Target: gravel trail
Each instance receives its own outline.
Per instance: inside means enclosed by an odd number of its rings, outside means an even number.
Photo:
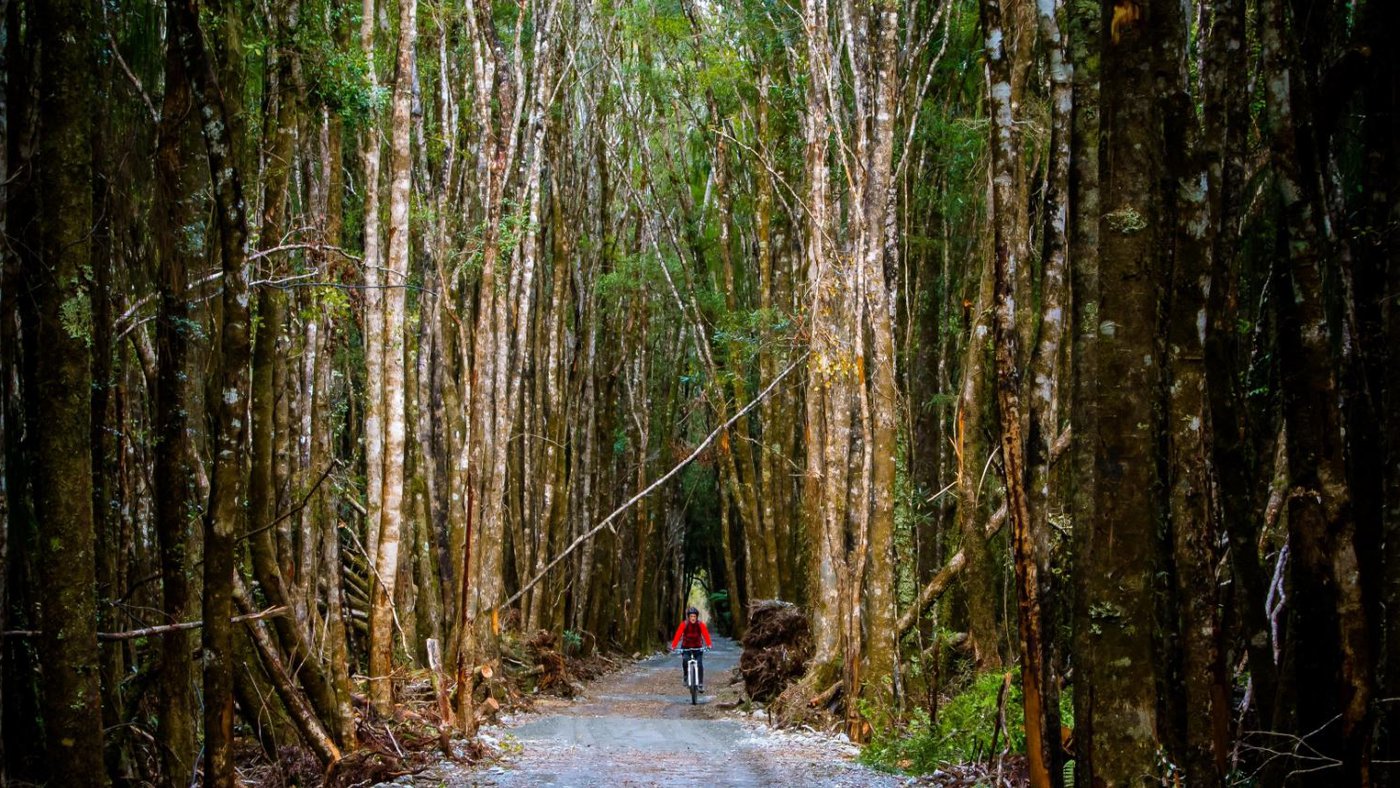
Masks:
[[[417,776],[414,786],[608,786],[612,788],[656,785],[679,786],[901,786],[906,780],[871,770],[854,762],[858,749],[842,740],[806,731],[798,733],[769,729],[763,721],[726,708],[738,700],[738,688],[728,685],[739,658],[739,647],[731,640],[717,637],[714,650],[705,656],[707,694],[693,707],[682,680],[678,658],[658,654],[586,686],[583,696],[573,701],[541,699],[532,713],[504,718],[502,724],[482,729],[482,736],[507,753],[500,761],[480,764],[469,770],[447,767]]]

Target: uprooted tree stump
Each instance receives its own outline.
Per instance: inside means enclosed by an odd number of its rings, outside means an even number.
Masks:
[[[742,641],[743,649],[739,664],[739,671],[745,685],[746,694],[753,700],[766,703],[779,695],[793,682],[804,675],[813,649],[810,626],[806,615],[796,605],[778,600],[755,600],[749,606],[748,628]]]
[[[534,663],[526,674],[536,678],[535,686],[537,691],[571,697],[575,694],[575,688],[569,679],[566,658],[559,652],[557,639],[553,632],[541,629],[525,643]]]

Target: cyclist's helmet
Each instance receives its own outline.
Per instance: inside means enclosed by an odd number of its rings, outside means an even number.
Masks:
[[[692,614],[698,615],[700,613],[696,607],[692,606],[687,609],[686,614],[688,616]]]

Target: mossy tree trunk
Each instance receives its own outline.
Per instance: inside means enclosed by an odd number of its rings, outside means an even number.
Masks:
[[[44,672],[41,701],[49,780],[57,784],[106,784],[98,669],[95,531],[93,508],[93,470],[90,440],[92,397],[91,353],[93,266],[109,262],[92,260],[91,114],[83,110],[93,90],[90,6],[83,2],[42,3],[34,20],[42,54],[38,85],[39,140],[34,172],[41,210],[38,254],[26,260],[26,297],[34,300],[37,323],[30,350],[33,360],[25,391],[35,404],[28,424],[38,535],[39,582],[44,590],[38,652]]]

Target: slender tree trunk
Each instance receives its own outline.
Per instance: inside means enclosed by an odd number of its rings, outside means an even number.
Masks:
[[[388,679],[392,671],[394,611],[393,603],[398,565],[398,552],[404,512],[405,406],[405,286],[408,280],[409,235],[409,195],[411,172],[410,117],[417,6],[416,0],[400,0],[397,69],[393,92],[390,179],[390,223],[384,296],[383,343],[384,458],[378,548],[374,555],[376,583],[372,601],[370,625],[370,650],[371,698],[377,713],[388,716],[392,703],[392,684]]]
[[[996,397],[1000,413],[1000,433],[1008,512],[1013,531],[1012,539],[1016,585],[1027,755],[1030,785],[1040,788],[1051,785],[1051,766],[1056,760],[1053,749],[1058,739],[1058,725],[1051,726],[1052,713],[1046,707],[1047,679],[1046,653],[1040,599],[1040,557],[1036,544],[1040,537],[1032,531],[1031,502],[1027,487],[1026,437],[1022,431],[1020,354],[1017,327],[1017,284],[1022,266],[1027,265],[1025,243],[1015,235],[1018,197],[1014,188],[1020,164],[1020,147],[1014,126],[1011,75],[1015,66],[1004,43],[1007,35],[1028,35],[1028,31],[1017,31],[1004,25],[1001,3],[997,0],[982,0],[982,20],[987,32],[987,56],[992,124],[992,215],[993,219],[995,300],[994,314]]]
[[[985,400],[987,346],[991,331],[991,309],[994,287],[994,266],[984,265],[980,276],[970,331],[967,338],[954,432],[955,452],[957,460],[957,519],[962,537],[961,551],[964,557],[965,567],[962,585],[967,596],[969,644],[974,660],[980,670],[998,670],[1002,664],[1000,642],[996,620],[991,550],[983,533],[984,508],[981,504],[986,447],[983,437],[983,411]]]
[[[192,510],[199,502],[199,488],[193,465],[195,459],[189,433],[192,426],[192,393],[187,380],[191,367],[192,315],[188,290],[188,260],[199,250],[184,242],[183,229],[194,221],[199,183],[191,163],[198,153],[191,120],[193,101],[178,47],[173,37],[167,43],[165,86],[156,155],[157,189],[153,223],[160,275],[160,309],[157,326],[159,372],[155,411],[160,444],[155,457],[156,530],[161,552],[163,611],[171,622],[188,620],[191,608],[192,565],[189,551],[194,540]],[[194,664],[190,658],[193,642],[188,634],[172,633],[162,638],[157,738],[161,745],[164,785],[187,786],[194,775],[198,727],[195,719]]]
[[[871,339],[871,355],[864,385],[870,417],[864,436],[865,448],[870,455],[869,483],[869,565],[864,577],[865,597],[866,655],[869,679],[863,692],[871,703],[874,720],[884,725],[884,715],[899,716],[898,648],[895,555],[895,513],[896,457],[900,450],[897,438],[897,417],[901,400],[896,383],[893,282],[887,281],[886,271],[894,270],[897,261],[886,259],[891,246],[886,241],[893,203],[889,198],[892,184],[897,85],[896,62],[899,7],[893,0],[883,0],[870,9],[875,34],[871,46],[872,108],[870,157],[866,172],[862,261],[863,298]]]
[[[241,457],[246,430],[244,415],[249,389],[248,365],[250,360],[247,255],[247,217],[240,171],[234,157],[238,150],[222,94],[200,27],[194,0],[167,0],[167,10],[196,99],[217,206],[223,291],[220,345],[220,397],[216,412],[210,497],[204,520],[204,594],[202,644],[204,659],[204,701],[205,785],[232,786],[233,660],[231,624],[234,545],[244,492]]]
[[[365,361],[364,421],[365,509],[364,547],[367,564],[371,569],[376,567],[379,553],[378,544],[381,528],[385,438],[383,389],[384,371],[383,327],[385,290],[386,280],[381,242],[380,215],[381,143],[377,130],[372,124],[362,131],[360,155],[364,172],[363,231],[363,274],[364,278],[363,333]],[[369,89],[378,89],[375,65],[376,0],[362,0],[361,45],[367,65]],[[370,571],[371,599],[374,594],[373,588],[379,582]],[[381,679],[376,676],[371,679],[377,683]]]
[[[839,274],[833,270],[838,260],[831,252],[829,233],[834,223],[829,215],[829,170],[827,160],[830,129],[827,83],[832,60],[827,0],[804,0],[803,23],[807,38],[808,82],[805,124],[805,174],[807,182],[805,265],[814,301],[811,309],[812,347],[807,398],[807,464],[804,521],[813,561],[809,577],[809,597],[814,614],[814,665],[837,665],[841,638],[841,599],[840,550],[844,550],[847,457],[834,453],[834,447],[846,448],[846,432],[849,415],[842,409],[841,387],[832,387],[841,363],[834,345],[834,322],[846,307],[838,297]]]

